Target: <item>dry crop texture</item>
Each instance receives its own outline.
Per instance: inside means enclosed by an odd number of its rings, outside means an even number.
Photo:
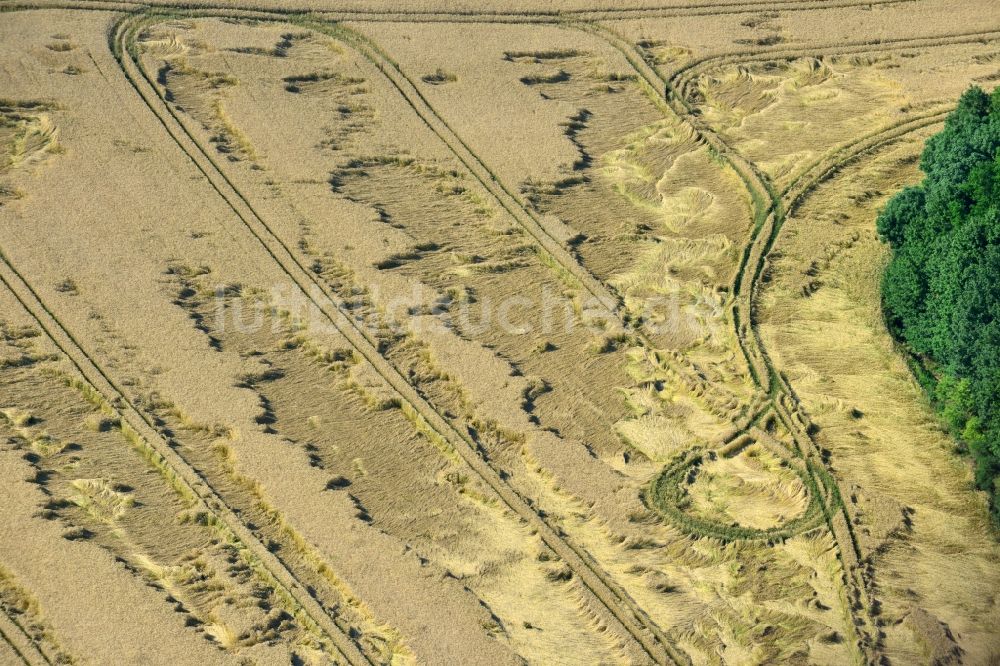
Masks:
[[[919,154],[965,88],[1000,83],[1000,18],[989,0],[685,0],[457,2],[212,0],[0,0],[0,664],[992,664],[1000,661],[1000,546],[972,472],[914,381],[880,314],[879,279],[889,255],[874,220],[891,195],[919,180]]]

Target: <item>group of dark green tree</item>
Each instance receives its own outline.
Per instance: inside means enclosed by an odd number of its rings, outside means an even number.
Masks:
[[[1000,86],[991,95],[974,86],[962,95],[956,110],[949,115],[943,130],[927,141],[919,164],[926,177],[920,185],[906,188],[890,200],[878,219],[878,232],[892,247],[892,258],[882,279],[883,312],[890,330],[908,350],[912,367],[950,431],[975,460],[975,485],[989,493],[992,517],[1000,524],[1000,298]]]

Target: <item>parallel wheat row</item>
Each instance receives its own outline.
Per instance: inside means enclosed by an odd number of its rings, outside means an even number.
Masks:
[[[275,589],[286,594],[301,611],[304,624],[320,627],[350,664],[369,663],[353,641],[335,623],[305,588],[226,503],[210,484],[175,451],[155,426],[150,416],[136,408],[116,382],[79,343],[10,262],[6,255],[0,252],[0,281],[16,298],[47,336],[79,374],[80,388],[104,409],[122,421],[123,431],[139,447],[145,449],[148,457],[183,495],[197,499],[214,522],[240,542],[273,582]]]
[[[366,37],[316,20],[352,18],[363,20],[549,22],[594,32],[623,53],[643,83],[660,99],[663,110],[675,113],[742,178],[755,204],[755,222],[733,290],[736,300],[732,314],[737,335],[758,384],[771,405],[742,414],[740,432],[771,409],[791,433],[810,466],[822,465],[806,417],[786,381],[774,366],[758,336],[752,317],[757,280],[786,214],[820,182],[834,175],[845,163],[942,119],[945,111],[930,112],[836,148],[803,169],[783,192],[777,193],[764,173],[693,117],[684,100],[693,77],[719,64],[813,54],[909,48],[996,39],[999,33],[977,33],[872,44],[731,54],[700,60],[674,73],[669,81],[646,62],[635,47],[604,27],[576,22],[689,13],[740,13],[775,4],[757,2],[719,5],[688,5],[671,8],[608,9],[510,14],[483,12],[393,12],[361,11],[327,12],[304,19],[293,16],[303,10],[234,11],[208,4],[162,4],[163,10],[192,10],[185,14],[201,16],[244,16],[261,20],[297,20],[306,26],[336,36],[375,64],[411,107],[501,206],[534,238],[541,248],[646,346],[653,348],[641,331],[624,318],[615,293],[582,266],[435,111],[404,72]],[[169,106],[142,68],[133,43],[140,25],[157,14],[139,14],[118,21],[109,42],[126,78],[166,131],[269,254],[273,260],[431,429],[450,443],[466,463],[516,513],[532,526],[654,662],[686,663],[688,659],[638,605],[590,556],[553,527],[477,452],[475,445],[428,402],[382,354],[368,334],[347,315],[336,297],[304,267]],[[83,349],[2,254],[0,277],[87,381],[155,451],[176,476],[215,513],[222,524],[240,539],[314,624],[322,628],[350,663],[367,663],[367,659],[277,557],[270,553],[197,472],[171,449],[146,416],[138,411],[91,356]],[[0,10],[41,7],[88,9],[139,9],[141,5],[130,3],[79,2],[72,4],[2,4]],[[835,518],[827,520],[842,552],[859,553],[841,506]],[[868,610],[871,604],[857,568],[847,566],[856,595],[868,602],[857,612],[870,637],[878,634]],[[789,0],[780,4],[786,10],[876,4],[813,0]],[[820,492],[814,478],[814,491],[828,516],[837,506],[827,492]],[[698,372],[676,362],[679,375],[694,382]],[[27,663],[37,663],[27,655],[18,643],[17,650]],[[847,522],[847,530],[833,526],[832,521]]]
[[[330,288],[305,267],[298,258],[273,231],[212,157],[211,152],[199,144],[184,123],[160,97],[158,91],[139,64],[131,43],[142,23],[141,19],[127,17],[117,23],[111,37],[112,46],[125,74],[150,110],[155,114],[165,129],[281,269],[362,357],[376,369],[398,395],[401,402],[455,449],[471,470],[493,489],[508,507],[537,530],[541,538],[567,565],[595,598],[656,663],[685,663],[687,659],[672,647],[663,633],[647,615],[584,550],[574,545],[554,528],[482,457],[470,437],[456,428],[407,381],[402,372],[385,358],[368,332],[346,312],[344,306]],[[238,12],[260,20],[285,20],[268,14]]]

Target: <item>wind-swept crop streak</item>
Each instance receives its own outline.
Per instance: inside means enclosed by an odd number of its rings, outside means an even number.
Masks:
[[[551,258],[551,266],[574,277],[623,330],[628,330],[640,346],[650,351],[656,351],[655,346],[642,327],[642,322],[633,321],[623,309],[618,295],[574,257],[559,240],[550,233],[545,224],[530,207],[526,206],[480,157],[469,146],[436,111],[409,76],[372,40],[354,31],[339,26],[333,35],[350,44],[381,71],[414,111],[441,140],[501,207],[539,244],[541,250]],[[701,385],[705,382],[698,368],[664,357],[663,361],[682,377],[688,385]],[[704,385],[704,397],[719,404],[727,403],[734,397],[721,387]],[[753,411],[754,405],[741,405],[740,418]],[[312,27],[322,31],[330,28],[320,24]],[[568,27],[580,28],[582,24],[571,23]]]
[[[377,344],[366,330],[345,312],[343,305],[323,282],[307,270],[300,260],[274,232],[177,115],[141,66],[133,41],[141,26],[159,19],[162,15],[139,15],[123,17],[116,23],[110,35],[110,46],[124,73],[143,101],[168,133],[279,267],[361,356],[379,373],[422,422],[446,439],[472,470],[493,489],[508,507],[536,529],[545,544],[558,555],[596,599],[651,658],[656,663],[687,663],[688,659],[674,647],[651,619],[583,549],[576,546],[533,509],[531,504],[507,483],[496,469],[480,455],[470,436],[460,431],[427,401],[380,352]],[[259,19],[289,21],[288,17],[241,12],[238,14]],[[206,12],[188,12],[188,16],[205,16]]]
[[[597,32],[623,53],[640,77],[658,96],[665,95],[667,106],[692,126],[697,136],[734,169],[744,182],[754,202],[754,225],[741,262],[732,293],[737,296],[732,312],[738,339],[759,386],[774,405],[774,411],[789,430],[806,456],[819,455],[810,432],[808,418],[803,414],[791,388],[774,366],[760,342],[752,317],[757,278],[768,253],[776,239],[787,209],[796,205],[818,182],[835,174],[842,165],[888,142],[937,121],[931,117],[910,119],[913,127],[901,125],[841,147],[800,173],[785,191],[778,194],[762,172],[691,115],[684,97],[672,82],[689,70],[694,74],[701,61],[679,70],[669,82],[647,63],[635,47],[602,27],[576,23],[580,27]],[[428,422],[451,442],[456,436],[463,444],[455,447],[469,465],[489,483],[514,510],[532,524],[545,526],[540,529],[544,540],[562,557],[576,570],[577,561],[597,579],[596,588],[581,575],[581,579],[645,648],[649,649],[650,638],[630,622],[636,620],[643,625],[641,610],[634,607],[627,609],[636,615],[622,620],[620,604],[628,597],[619,597],[618,603],[612,599],[622,593],[610,581],[606,581],[586,553],[580,553],[567,541],[563,540],[521,497],[501,480],[492,467],[470,448],[471,443],[438,413],[403,379],[394,375],[395,369],[371,347],[371,341],[336,305],[336,299],[303,268],[294,255],[271,231],[205,150],[198,144],[168,104],[154,103],[125,63],[136,55],[121,49],[121,32],[116,30],[112,42],[125,73],[145,102],[210,183],[293,280],[308,294],[305,287],[315,285],[323,291],[320,309],[338,327],[357,328],[351,335],[341,329],[363,356],[381,372],[388,366],[392,370],[383,375],[396,390],[407,399]],[[349,12],[337,13],[323,12],[321,16],[329,18],[357,18],[361,20],[460,21],[528,23],[532,22],[567,23],[575,19],[592,18],[585,14],[575,14],[570,16],[479,14],[472,12],[460,15]],[[933,46],[946,43],[944,38],[936,38],[940,43],[903,44],[904,40],[883,47],[877,44],[858,45],[857,51],[886,50],[916,45]],[[748,59],[773,59],[793,51],[777,49],[773,51],[715,57],[742,57]],[[289,10],[266,13],[265,20],[289,20],[306,23],[305,17],[297,17]],[[984,32],[958,36],[954,43],[982,41]],[[223,11],[210,12],[207,5],[196,5],[204,11],[187,12],[187,15],[223,15]],[[96,3],[78,3],[75,8],[97,10]],[[164,107],[180,128],[179,133],[164,114]],[[859,552],[846,522],[852,551]],[[806,8],[838,6],[832,3],[816,3]],[[854,583],[864,595],[864,582],[856,579]],[[814,47],[801,50],[807,55],[822,49]],[[158,94],[158,89],[146,78],[146,85]],[[16,8],[10,4],[0,5],[0,11]],[[497,196],[486,183],[494,180],[491,173],[484,186]],[[597,292],[609,293],[599,282]],[[142,69],[135,58],[130,67]],[[871,617],[864,618],[872,631]],[[608,603],[606,592],[611,593],[612,603]],[[478,179],[481,175],[467,164]],[[549,238],[543,226],[537,228]],[[496,187],[503,189],[503,184],[496,181]],[[516,197],[502,190],[517,203]],[[535,237],[544,248],[543,239]],[[507,498],[513,494],[514,504]],[[561,547],[552,546],[551,539]],[[375,354],[370,358],[365,350]],[[525,517],[522,508],[531,515]],[[659,651],[650,651],[651,657]],[[420,92],[411,84],[419,97]],[[475,161],[479,160],[469,151]]]
[[[845,165],[878,148],[943,120],[947,112],[937,109],[908,119],[875,133],[834,148],[799,172],[786,189],[778,194],[759,170],[719,139],[725,150],[719,153],[739,172],[752,167],[743,179],[749,188],[757,178],[765,187],[753,195],[756,202],[765,194],[769,202],[766,208],[758,207],[758,219],[746,250],[734,288],[737,299],[733,312],[734,322],[741,345],[761,371],[761,387],[769,394],[776,415],[791,434],[798,450],[809,459],[822,464],[808,416],[803,411],[791,387],[775,366],[760,338],[753,316],[757,284],[767,257],[777,238],[788,211],[799,204],[817,184],[834,175]],[[868,590],[859,567],[845,566],[845,570],[851,578],[854,592],[863,603],[856,613],[866,626],[869,639],[863,646],[870,660],[877,659],[878,629],[870,613],[872,602],[868,598]],[[650,85],[662,84],[666,96],[681,117],[688,121],[701,136],[717,138],[709,128],[696,121],[685,98],[653,68],[647,65]],[[973,43],[1000,37],[1000,33],[993,32],[915,40],[903,40],[879,50],[906,48],[916,45],[926,47],[947,45],[953,43]],[[834,518],[840,529],[830,525],[843,559],[846,547],[854,559],[860,557],[860,549],[843,503]],[[774,53],[751,54],[750,59],[771,60]],[[809,48],[794,52],[815,55],[821,49]],[[630,58],[630,62],[646,64],[642,59]],[[856,50],[873,50],[870,46]]]
[[[758,369],[754,374],[760,388],[769,396],[778,417],[793,436],[797,448],[807,461],[820,466],[823,473],[829,473],[809,432],[808,419],[789,395],[787,387],[765,352],[753,319],[753,305],[758,269],[784,218],[784,201],[760,169],[742,156],[708,128],[695,121],[683,101],[675,95],[668,82],[635,52],[635,47],[606,28],[600,28],[608,41],[621,50],[636,70],[652,89],[662,90],[677,115],[689,123],[697,136],[702,137],[741,177],[748,189],[755,204],[755,221],[733,287],[735,302],[731,311],[738,341],[752,367]],[[845,582],[862,603],[850,610],[855,619],[858,645],[867,661],[876,662],[878,628],[870,612],[872,607],[866,586],[857,567],[849,566],[847,552],[854,558],[860,551],[835,480],[831,478],[833,498],[823,498],[827,524],[838,547],[838,554],[847,578]],[[784,402],[793,403],[797,419],[793,419]],[[754,266],[749,281],[745,278],[747,267]],[[831,509],[837,508],[836,513],[831,517]]]
[[[156,428],[149,416],[139,411],[110,376],[86,351],[43,301],[31,285],[0,250],[0,281],[14,296],[80,376],[81,388],[122,421],[123,431],[138,441],[138,446],[149,447],[147,453],[164,475],[185,494],[198,500],[213,522],[227,531],[242,544],[271,580],[276,590],[286,595],[291,602],[301,610],[301,619],[307,626],[311,624],[327,635],[337,650],[353,665],[369,664],[352,639],[335,624],[327,613],[277,557],[264,546],[208,482],[175,451]]]
[[[571,274],[612,316],[621,317],[619,300],[608,288],[572,257],[565,247],[551,235],[541,222],[530,212],[495,174],[469,147],[436,112],[412,81],[390,57],[370,39],[355,31],[339,26],[332,32],[328,27],[317,23],[316,28],[321,31],[326,31],[350,45],[379,69],[421,119],[442,141],[502,208],[510,214],[539,244],[546,253],[565,270]]]

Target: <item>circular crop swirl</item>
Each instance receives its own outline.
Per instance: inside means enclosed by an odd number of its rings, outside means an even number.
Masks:
[[[682,454],[669,464],[652,480],[645,493],[646,504],[674,525],[686,532],[699,537],[713,537],[726,541],[747,540],[776,542],[813,529],[825,523],[840,501],[836,485],[827,471],[805,459],[786,460],[788,469],[798,477],[807,494],[806,508],[795,517],[772,527],[760,528],[708,519],[691,513],[692,499],[687,489],[703,464],[716,459],[716,453],[698,449]]]

